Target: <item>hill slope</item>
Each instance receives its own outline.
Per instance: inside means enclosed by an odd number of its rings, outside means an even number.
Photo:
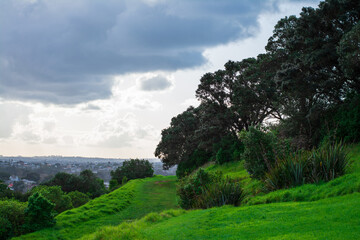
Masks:
[[[76,239],[82,236],[93,232],[104,226],[118,225],[124,221],[130,221],[142,217],[151,212],[157,212],[172,208],[177,208],[176,190],[175,185],[176,177],[172,176],[165,177],[161,176],[157,176],[152,178],[133,180],[122,187],[110,193],[97,198],[78,208],[63,212],[56,217],[57,223],[54,227],[42,230],[34,233],[21,236],[14,239]]]
[[[92,234],[83,237],[82,240],[89,239],[360,239],[360,193],[360,145],[353,145],[350,149],[351,164],[346,175],[329,182],[320,184],[308,184],[294,188],[276,191],[267,194],[260,192],[262,183],[250,179],[241,162],[229,163],[221,166],[215,165],[206,166],[208,171],[221,171],[226,175],[242,179],[246,191],[249,195],[245,202],[248,205],[259,204],[254,206],[232,207],[228,206],[204,210],[186,211],[167,211],[160,214],[150,214],[138,221],[130,223],[124,223],[118,226],[104,228]]]
[[[167,213],[159,214],[151,214],[139,221],[134,222],[130,224],[122,224],[119,226],[106,228],[92,235],[86,236],[82,239],[157,239],[360,239],[360,210],[358,207],[360,203],[360,193],[355,193],[345,196],[330,198],[312,202],[299,202],[264,204],[255,206],[235,207],[228,206],[203,210],[190,211],[184,214],[178,213],[174,217]]]

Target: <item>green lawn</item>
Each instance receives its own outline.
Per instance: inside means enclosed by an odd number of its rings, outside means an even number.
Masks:
[[[206,171],[222,171],[224,175],[240,179],[247,195],[241,207],[232,207],[228,206],[203,210],[185,211],[177,208],[176,187],[176,177],[158,177],[132,181],[114,192],[99,198],[79,208],[62,213],[57,218],[58,223],[55,227],[24,236],[17,239],[79,239],[85,240],[116,239],[360,239],[360,144],[348,147],[351,163],[345,175],[327,183],[315,184],[308,184],[294,188],[286,189],[267,193],[263,190],[261,182],[251,179],[243,166],[243,162],[232,162],[220,166],[212,164],[205,165]],[[166,209],[173,209],[160,212]]]
[[[349,195],[338,197],[330,198],[312,202],[298,202],[266,204],[254,206],[235,207],[225,206],[225,207],[174,213],[165,212],[161,214],[151,214],[140,220],[132,223],[122,224],[116,227],[109,227],[89,236],[84,236],[84,239],[183,239],[360,239],[360,193],[355,193]]]
[[[45,229],[34,233],[21,236],[14,239],[75,239],[95,231],[102,227],[117,225],[125,221],[131,221],[135,219],[140,218],[151,212],[162,211],[166,209],[177,208],[176,187],[175,189],[176,176],[170,176],[168,177],[158,176],[153,178],[141,179],[131,181],[119,189],[95,199],[84,205],[78,208],[67,211],[62,213],[56,217],[57,223],[53,228]]]

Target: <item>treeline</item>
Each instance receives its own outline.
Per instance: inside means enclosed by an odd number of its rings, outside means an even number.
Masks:
[[[327,0],[320,3],[317,9],[309,7],[303,8],[299,17],[293,16],[286,17],[278,21],[266,46],[266,53],[236,62],[230,61],[225,64],[225,69],[203,75],[195,95],[202,103],[197,107],[191,107],[171,120],[170,126],[162,131],[162,137],[155,151],[155,156],[161,159],[165,169],[178,164],[177,176],[182,177],[212,159],[220,163],[241,159],[244,153],[244,145],[237,135],[243,130],[247,131],[253,126],[259,126],[267,120],[271,122],[278,121],[265,131],[271,130],[278,139],[286,140],[292,149],[310,149],[319,145],[324,139],[341,140],[348,142],[360,141],[360,47],[360,2],[356,0]]]
[[[90,170],[84,170],[78,175],[63,172],[57,173],[54,177],[38,186],[23,194],[23,193],[10,190],[7,186],[0,181],[0,239],[9,239],[12,237],[36,231],[44,228],[53,226],[56,222],[55,216],[67,210],[78,207],[87,203],[90,199],[94,199],[119,187],[124,184],[129,180],[148,177],[152,177],[154,172],[153,165],[147,160],[132,159],[124,162],[122,166],[111,172],[112,179],[110,183],[110,189],[106,189],[103,180],[99,178]]]

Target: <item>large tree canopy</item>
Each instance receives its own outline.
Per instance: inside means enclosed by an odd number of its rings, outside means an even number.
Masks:
[[[226,145],[241,146],[237,142],[236,134],[243,129],[248,130],[250,126],[261,124],[267,119],[279,119],[281,124],[277,127],[282,136],[290,137],[299,148],[310,148],[320,141],[323,122],[323,116],[344,103],[346,96],[351,92],[359,93],[360,85],[360,47],[359,40],[360,0],[327,0],[320,3],[318,8],[304,7],[299,17],[291,16],[279,20],[265,48],[267,53],[238,61],[229,61],[225,64],[225,68],[214,72],[203,74],[195,96],[201,101],[201,105],[196,108],[191,107],[171,120],[170,127],[162,131],[162,138],[155,151],[155,155],[163,161],[165,169],[179,163],[182,172],[186,169],[190,170],[202,163],[206,158],[213,159],[215,155],[222,162],[226,162],[226,158],[233,158],[228,149],[224,149]],[[238,153],[239,147],[233,151]],[[234,140],[234,144],[229,143]]]

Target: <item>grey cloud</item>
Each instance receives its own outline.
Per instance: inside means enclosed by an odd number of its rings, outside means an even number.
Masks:
[[[0,103],[1,124],[0,125],[0,139],[3,138],[7,138],[11,136],[14,127],[17,123],[26,124],[28,123],[29,119],[28,120],[29,115],[32,111],[30,108],[19,104],[4,103]]]
[[[172,86],[172,82],[168,79],[162,76],[158,76],[160,75],[147,79],[144,79],[140,81],[140,89],[144,91],[158,91],[167,89],[171,87]]]
[[[54,103],[73,104],[111,96],[112,76],[132,72],[142,72],[158,70],[174,70],[199,66],[205,62],[202,52],[205,47],[213,46],[248,36],[244,28],[256,26],[256,18],[261,11],[274,5],[273,1],[254,0],[210,1],[162,1],[157,4],[146,4],[140,1],[118,1],[114,0],[102,1],[67,1],[53,0],[23,1],[9,0],[0,2],[1,13],[0,18],[0,95],[7,99],[33,100]]]
[[[120,148],[127,147],[131,146],[132,140],[133,140],[131,136],[127,133],[122,133],[124,134],[110,136],[104,140],[98,143],[96,146],[111,148]]]
[[[87,106],[82,109],[85,110],[100,110],[102,109],[98,106],[93,104],[88,104]]]

